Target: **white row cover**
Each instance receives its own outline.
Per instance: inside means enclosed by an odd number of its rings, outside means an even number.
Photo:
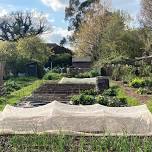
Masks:
[[[133,107],[120,107],[116,108],[112,107],[106,107],[98,104],[89,106],[79,106],[63,104],[55,101],[47,105],[35,108],[22,108],[14,107],[7,105],[4,110],[0,114],[0,134],[26,134],[39,133],[43,133],[48,132],[46,133],[66,132],[66,134],[74,133],[77,134],[84,133],[88,134],[101,135],[109,134],[114,135],[121,135],[125,134],[132,135],[152,135],[152,116],[148,109],[146,105],[139,106]]]
[[[96,84],[96,77],[92,78],[71,78],[63,77],[59,82],[59,84]]]

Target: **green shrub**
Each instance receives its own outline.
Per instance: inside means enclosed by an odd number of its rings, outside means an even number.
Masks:
[[[99,72],[98,71],[94,69],[95,70],[91,70],[90,73],[90,77],[95,77],[99,76]]]
[[[147,89],[146,88],[142,88],[140,87],[137,91],[137,93],[142,95],[147,93]]]
[[[107,105],[108,101],[107,98],[101,95],[97,95],[99,96],[96,96],[96,102],[101,105],[107,106],[108,104]]]
[[[5,104],[7,102],[6,99],[7,98],[1,97],[0,98],[0,104]]]
[[[145,85],[145,81],[144,80],[139,78],[136,78],[132,80],[129,85],[132,87],[137,88],[144,87]]]
[[[71,98],[71,100],[72,104],[77,105],[81,104],[84,105],[90,105],[95,104],[95,97],[90,95],[80,94],[81,95],[76,95]]]
[[[140,76],[145,77],[151,76],[152,71],[152,67],[149,65],[144,65],[140,66]]]
[[[123,98],[111,97],[98,95],[96,98],[96,102],[99,104],[110,107],[122,107],[127,106],[127,102],[126,98]]]
[[[17,83],[14,81],[9,80],[5,82],[4,85],[5,95],[7,95],[14,91],[21,89],[21,85]]]
[[[98,94],[96,90],[92,89],[88,90],[85,90],[80,93],[82,93],[86,95],[97,95]]]
[[[81,102],[81,95],[74,95],[73,97],[72,95],[71,101],[73,105],[79,105]]]
[[[117,81],[120,80],[121,80],[121,78],[120,67],[114,67],[112,71],[112,79]]]
[[[45,80],[58,80],[62,78],[62,74],[56,73],[54,73],[50,71],[51,72],[46,73],[43,78]]]
[[[93,70],[87,72],[81,73],[75,76],[75,77],[80,78],[90,78],[99,76],[99,72],[98,71],[93,69]]]
[[[81,78],[90,78],[90,73],[88,72],[83,72],[85,73],[80,73],[74,77]]]
[[[106,90],[105,90],[102,95],[107,96],[116,96],[117,94],[116,89],[114,88],[110,88]]]
[[[91,95],[79,94],[81,95],[74,95],[71,99],[71,103],[74,105],[80,105],[78,104],[87,105],[92,105],[97,103],[101,105],[112,107],[120,107],[127,106],[127,102],[126,98],[121,98],[106,96],[99,95],[95,96]]]

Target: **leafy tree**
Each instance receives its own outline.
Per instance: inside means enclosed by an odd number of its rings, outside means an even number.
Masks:
[[[34,13],[30,12],[25,12],[19,11],[21,12],[12,12],[12,13],[5,16],[0,17],[0,40],[5,41],[17,41],[18,39],[26,37],[26,36],[30,36],[37,35],[41,34],[48,29],[47,22],[44,16],[42,15],[34,15]]]
[[[6,42],[0,41],[0,61],[7,61],[11,59],[12,58],[16,58],[17,55],[16,50],[16,43],[12,42],[10,42],[4,41]]]
[[[48,48],[47,44],[46,44],[38,37],[33,36],[31,37],[23,38],[18,41],[17,44],[17,50],[20,55],[24,58],[31,60],[37,60],[43,63],[48,59],[49,55],[51,55],[51,50],[52,49]]]
[[[130,58],[133,58],[142,56],[143,52],[144,43],[142,38],[141,40],[141,38],[140,29],[127,29],[129,30],[124,31],[121,36],[122,43],[120,44],[122,44],[121,47],[122,48],[125,55],[126,56]]]
[[[96,2],[99,2],[99,0],[86,0],[82,2],[79,0],[69,0],[69,4],[67,8],[66,6],[65,13],[65,19],[69,21],[69,30],[78,30],[79,27],[81,23],[82,22],[85,15],[92,6],[90,5]]]
[[[92,11],[88,11],[87,15],[86,13],[85,21],[81,23],[81,26],[79,27],[79,31],[78,31],[74,33],[74,37],[75,41],[74,40],[74,45],[76,49],[76,54],[80,55],[84,55],[90,56],[95,60],[99,59],[100,55],[101,57],[100,46],[102,38],[103,32],[106,26],[109,19],[111,13],[103,11],[102,6],[98,6],[98,8],[96,8],[96,12]]]

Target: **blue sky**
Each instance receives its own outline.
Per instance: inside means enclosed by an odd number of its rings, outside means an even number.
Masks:
[[[71,32],[67,31],[67,24],[64,20],[64,9],[66,5],[68,2],[68,0],[0,0],[0,16],[7,14],[9,12],[19,10],[31,10],[35,12],[35,13],[42,12],[43,12],[49,21],[52,26],[52,31],[51,31],[41,36],[48,42],[54,42],[59,43],[59,42],[63,36],[69,35],[70,33]],[[127,11],[128,12],[136,19],[137,15],[139,11],[140,5],[140,0],[113,0],[112,3],[112,8],[115,9],[122,9]]]

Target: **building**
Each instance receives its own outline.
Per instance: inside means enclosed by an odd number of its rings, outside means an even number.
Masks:
[[[88,57],[73,57],[72,60],[72,66],[73,68],[86,69],[90,69],[92,64],[92,62],[91,57],[87,56]]]

